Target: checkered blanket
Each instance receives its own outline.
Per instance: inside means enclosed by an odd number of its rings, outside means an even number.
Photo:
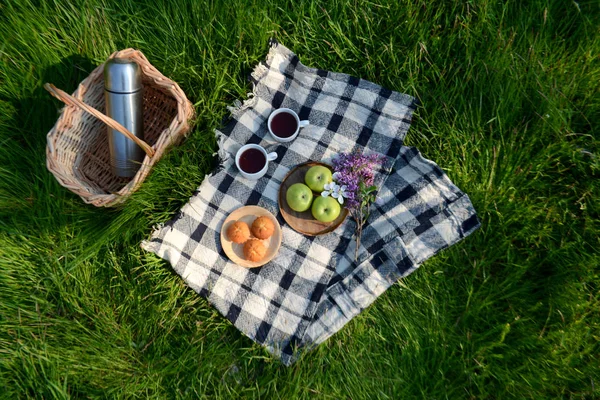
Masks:
[[[425,159],[413,148],[401,146],[416,104],[412,97],[385,89],[370,82],[344,74],[329,72],[304,66],[293,52],[273,41],[266,61],[257,66],[252,75],[255,90],[247,101],[232,108],[232,120],[218,132],[220,166],[207,177],[175,218],[158,228],[141,246],[168,261],[189,286],[207,299],[242,332],[280,358],[285,365],[290,365],[304,349],[309,349],[325,340],[376,299],[388,287],[417,268],[425,260],[438,251],[455,243],[476,229],[479,223],[468,197],[455,186],[437,165]],[[278,189],[287,172],[297,164],[310,160],[330,161],[335,154],[349,151],[380,154],[384,161],[374,180],[380,189],[378,201],[364,230],[358,261],[355,262],[354,222],[348,218],[336,231],[322,236],[310,237],[297,233],[286,224],[278,210]],[[220,244],[220,231],[223,222],[229,213],[244,205],[257,205],[272,211],[282,226],[282,246],[274,259],[260,268],[248,269],[240,267],[229,261]],[[233,158],[238,148],[247,143],[256,143],[278,154],[277,160],[270,163],[267,174],[258,181],[248,181],[238,174]],[[266,129],[266,121],[271,111],[281,107],[291,108],[310,123],[292,143],[273,142]]]

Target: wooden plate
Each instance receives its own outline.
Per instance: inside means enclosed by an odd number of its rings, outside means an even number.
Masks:
[[[296,183],[304,183],[304,178],[306,173],[311,167],[319,165],[324,166],[332,170],[332,167],[324,163],[311,161],[296,166],[287,174],[280,186],[279,193],[279,205],[280,211],[286,222],[295,230],[300,233],[311,236],[315,236],[328,233],[338,228],[348,215],[348,210],[343,207],[339,216],[334,221],[327,223],[318,221],[313,217],[310,209],[303,212],[296,212],[289,207],[286,200],[286,194],[289,187]],[[320,193],[313,192],[313,196],[320,196]]]
[[[275,217],[267,210],[261,207],[255,206],[244,206],[234,211],[227,217],[222,226],[220,236],[221,244],[225,252],[231,261],[238,265],[248,268],[253,268],[261,266],[265,264],[275,257],[280,247],[282,238],[281,228]],[[229,240],[226,235],[226,231],[230,225],[237,221],[244,221],[250,228],[254,220],[260,216],[265,216],[270,218],[274,224],[275,230],[271,237],[262,241],[267,248],[267,252],[264,258],[257,262],[248,261],[244,257],[243,250],[244,244],[238,244]]]

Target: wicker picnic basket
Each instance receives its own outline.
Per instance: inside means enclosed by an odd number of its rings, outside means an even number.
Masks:
[[[117,122],[105,115],[103,64],[97,67],[79,86],[72,96],[50,84],[43,85],[52,95],[66,104],[58,120],[47,136],[47,167],[60,184],[80,196],[85,202],[98,206],[110,207],[122,202],[141,185],[153,166],[160,158],[169,146],[178,143],[190,129],[190,121],[194,114],[194,107],[177,84],[163,75],[154,67],[148,61],[140,51],[131,48],[113,53],[110,57],[126,58],[135,61],[141,67],[144,90],[143,95],[144,141],[139,139]],[[117,130],[136,142],[144,151],[146,155],[140,168],[134,178],[121,178],[113,174],[110,163],[107,126]]]

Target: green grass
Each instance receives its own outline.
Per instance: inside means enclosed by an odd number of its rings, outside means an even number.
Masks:
[[[439,1],[351,0],[271,2],[267,0],[193,1],[18,1],[0,3],[0,398],[76,398],[355,398],[600,398],[600,268],[600,150],[597,125],[600,121],[600,9],[596,1]],[[211,167],[211,154],[216,148],[213,131],[229,113],[225,107],[251,90],[246,78],[254,65],[265,57],[270,35],[292,49],[306,65],[352,74],[418,97],[422,102],[406,141],[445,169],[453,181],[472,197],[483,227],[467,240],[426,262],[418,271],[392,288],[335,336],[288,369],[249,340],[184,284],[165,262],[139,248],[140,241],[148,237],[152,225],[168,220],[187,200]],[[188,139],[163,158],[138,192],[120,209],[95,209],[59,185],[45,167],[45,136],[56,120],[60,106],[41,86],[48,81],[69,92],[114,50],[138,47],[159,70],[179,83],[196,108],[198,120]]]

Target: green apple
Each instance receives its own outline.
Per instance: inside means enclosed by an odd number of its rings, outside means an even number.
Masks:
[[[318,165],[312,167],[306,172],[305,179],[305,183],[314,191],[319,193],[323,191],[325,184],[332,182],[332,173],[328,167]]]
[[[340,214],[341,210],[341,207],[338,201],[332,197],[328,197],[318,196],[314,201],[311,209],[313,217],[321,222],[326,222],[326,223],[334,221]]]
[[[298,212],[302,212],[307,210],[310,208],[313,198],[313,193],[309,187],[301,183],[295,183],[289,187],[286,193],[286,199],[288,204],[291,209]]]

